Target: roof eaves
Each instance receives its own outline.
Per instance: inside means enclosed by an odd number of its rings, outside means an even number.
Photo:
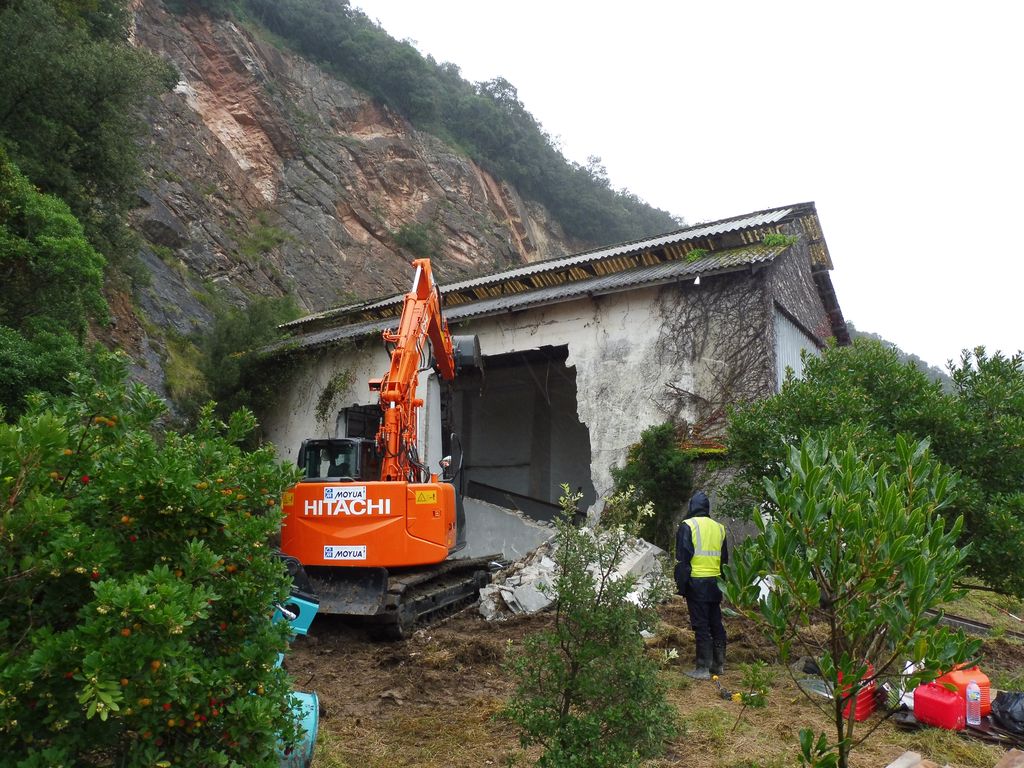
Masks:
[[[754,212],[718,221],[699,224],[665,234],[585,251],[575,255],[556,257],[509,270],[440,286],[442,293],[472,292],[480,299],[480,293],[489,294],[497,286],[528,277],[535,283],[545,283],[544,274],[586,265],[594,265],[629,256],[641,256],[645,253],[663,248],[675,249],[676,257],[684,257],[688,250],[679,248],[679,244],[707,237],[720,236],[730,232],[778,224],[790,218],[816,214],[813,202]],[[339,318],[360,313],[372,315],[402,302],[404,294],[397,294],[382,299],[330,309],[283,324],[282,328],[295,329],[333,318]]]
[[[527,309],[540,305],[548,306],[580,299],[585,296],[607,295],[624,291],[728,273],[770,262],[791,246],[787,245],[766,246],[753,245],[710,254],[694,261],[673,261],[659,263],[588,279],[505,296],[499,296],[445,308],[445,314],[450,324],[457,326],[463,321]],[[304,351],[380,332],[394,325],[395,318],[379,318],[368,321],[319,330],[281,340],[265,348],[264,352],[272,355],[295,351]]]

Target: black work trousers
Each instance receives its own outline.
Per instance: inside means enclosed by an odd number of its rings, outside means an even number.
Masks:
[[[691,627],[695,635],[696,644],[700,644],[703,641],[712,640],[715,645],[726,645],[726,634],[722,619],[721,602],[702,601],[687,597],[687,604]]]

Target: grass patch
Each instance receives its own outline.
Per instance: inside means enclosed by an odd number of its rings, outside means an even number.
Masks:
[[[456,768],[467,768],[484,765],[504,766],[533,764],[533,759],[525,759],[526,754],[518,745],[514,730],[507,722],[495,722],[504,706],[503,702],[494,698],[456,707],[409,708],[391,715],[368,713],[365,720],[348,718],[329,721],[321,724],[314,764],[320,768]],[[401,751],[395,748],[396,736],[401,742]]]
[[[689,734],[689,739],[692,743],[711,747],[717,751],[721,750],[729,745],[730,732],[735,724],[738,710],[734,713],[717,706],[711,706],[694,710],[681,717],[681,722],[685,732]]]
[[[1006,751],[998,745],[987,744],[977,740],[963,738],[957,732],[934,728],[927,728],[912,733],[907,736],[908,749],[919,753],[936,763],[954,765],[960,768],[990,768],[998,762]]]
[[[170,336],[166,339],[167,349],[167,357],[164,367],[166,387],[171,398],[177,405],[193,402],[204,397],[206,389],[205,378],[199,368],[200,352],[192,342],[181,337]]]
[[[990,624],[995,632],[1011,630],[1024,633],[1024,600],[979,589],[969,589],[968,593],[960,600],[943,605],[942,609],[948,613]]]

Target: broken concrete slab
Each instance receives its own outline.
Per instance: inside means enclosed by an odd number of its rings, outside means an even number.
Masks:
[[[461,558],[484,557],[500,551],[505,561],[516,561],[524,557],[554,536],[554,528],[547,524],[535,521],[516,511],[507,509],[485,502],[470,498],[465,498],[467,546],[456,555]]]
[[[491,584],[482,589],[480,595],[480,612],[488,620],[503,619],[516,614],[535,613],[549,607],[554,601],[554,582],[557,566],[553,557],[554,543],[549,541],[541,545],[527,557],[514,563],[506,569],[496,574]],[[650,588],[653,580],[663,574],[659,559],[667,556],[663,549],[638,538],[625,553],[613,577],[617,579],[632,575],[638,578],[636,587],[627,598],[638,603]]]

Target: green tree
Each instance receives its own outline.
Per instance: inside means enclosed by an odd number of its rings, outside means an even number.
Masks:
[[[0,404],[10,415],[20,411],[26,394],[33,390],[57,391],[65,387],[67,373],[83,368],[86,356],[82,344],[88,322],[106,317],[106,305],[101,294],[104,260],[88,243],[81,225],[62,200],[38,192],[10,161],[0,147]]]
[[[523,745],[541,744],[545,752],[537,764],[549,768],[608,768],[637,765],[644,759],[658,754],[675,729],[673,710],[658,679],[656,662],[647,657],[640,632],[657,624],[656,605],[668,592],[663,578],[635,604],[627,599],[637,583],[635,577],[617,578],[616,570],[634,537],[627,527],[614,527],[597,531],[575,528],[570,520],[580,497],[563,485],[562,515],[556,522],[556,575],[551,588],[557,599],[554,629],[531,636],[509,662],[517,686],[505,712],[520,728]]]
[[[726,570],[726,597],[748,616],[762,623],[787,663],[794,651],[815,657],[835,696],[828,702],[808,694],[808,698],[833,719],[835,739],[830,745],[822,734],[816,744],[809,730],[800,735],[804,761],[828,765],[830,752],[841,768],[848,766],[849,752],[870,734],[855,741],[855,697],[865,686],[880,678],[901,675],[907,658],[920,663],[923,667],[903,680],[909,687],[930,679],[975,654],[980,644],[939,625],[940,612],[928,612],[961,595],[954,586],[967,554],[957,543],[962,517],[947,528],[939,512],[950,500],[951,473],[932,459],[926,441],[915,444],[897,436],[891,467],[850,447],[834,450],[823,440],[808,438],[788,449],[788,458],[778,475],[764,481],[769,502],[766,519],[758,516],[760,534],[739,546]],[[813,622],[828,628],[825,634],[805,631]],[[762,599],[758,583],[770,579],[771,589]]]
[[[963,483],[955,506],[965,514],[967,536],[973,542],[970,563],[971,571],[994,588],[1016,595],[1024,595],[1024,566],[1019,565],[1019,553],[1024,551],[1024,358],[1020,353],[1010,356],[988,355],[982,346],[971,352],[964,352],[959,365],[950,368],[955,388],[951,397],[958,428],[948,441],[936,448],[936,453],[961,472]]]
[[[1024,596],[1024,569],[1012,553],[1024,550],[1024,522],[1017,512],[1024,504],[1024,451],[1024,368],[1021,357],[987,356],[983,348],[964,355],[959,367],[952,368],[954,391],[949,393],[910,362],[900,362],[898,351],[871,340],[857,340],[851,347],[829,347],[820,358],[806,355],[802,379],[788,378],[777,396],[739,407],[729,415],[728,454],[738,473],[724,493],[730,512],[742,515],[767,500],[761,478],[786,462],[785,442],[811,435],[830,435],[834,445],[852,444],[892,467],[896,461],[895,440],[899,434],[913,441],[928,438],[935,456],[961,474],[961,481],[944,511],[950,521],[964,514],[961,545],[972,544],[967,571],[998,590]]]
[[[140,176],[139,139],[147,128],[140,109],[146,97],[170,86],[176,78],[164,62],[127,44],[128,3],[123,0],[67,1],[20,0],[0,6],[0,109],[0,143],[34,185],[66,201],[84,225],[91,241],[109,256],[126,237],[120,217],[132,201]]]
[[[287,644],[288,626],[271,622],[272,605],[288,594],[290,580],[266,544],[280,523],[278,498],[295,477],[277,462],[270,448],[245,453],[237,445],[255,425],[251,414],[240,410],[224,425],[204,411],[194,434],[160,433],[155,426],[165,413],[161,400],[140,386],[123,384],[124,362],[102,357],[96,379],[72,373],[73,393],[44,402],[40,396],[16,423],[0,425],[0,691],[0,748],[8,764],[25,768],[62,765],[278,766],[275,749],[298,739],[286,673],[274,663]]]
[[[271,364],[259,353],[259,349],[279,337],[278,325],[298,317],[299,310],[291,296],[274,299],[259,297],[246,307],[241,309],[230,307],[219,310],[209,331],[199,336],[198,345],[201,354],[199,367],[207,382],[210,396],[219,403],[218,413],[228,413],[241,406],[259,409],[277,394],[287,374],[280,361]]]
[[[611,471],[617,493],[624,493],[631,487],[635,489],[638,499],[653,505],[653,514],[644,520],[640,532],[645,539],[669,551],[673,549],[675,527],[679,513],[689,499],[692,489],[692,463],[689,454],[680,447],[673,424],[669,422],[643,430],[639,442],[630,447],[623,467],[613,467]]]

